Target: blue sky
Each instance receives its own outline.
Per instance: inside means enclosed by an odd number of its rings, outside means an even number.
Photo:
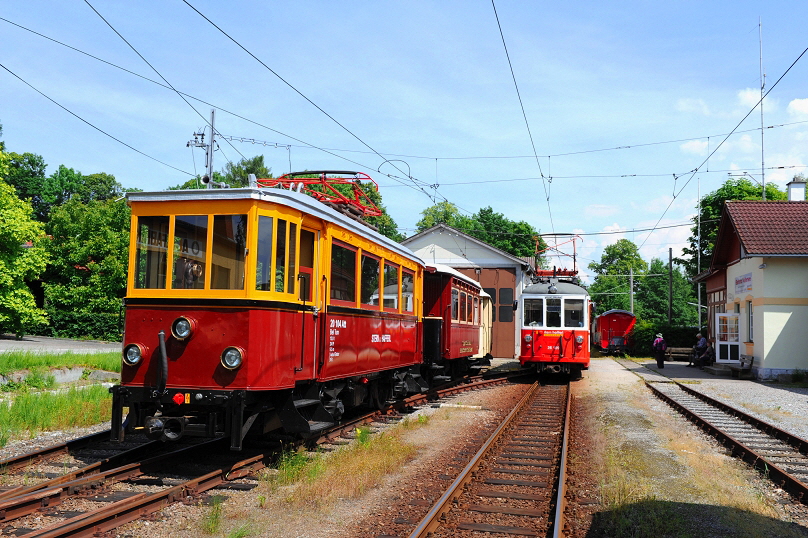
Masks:
[[[491,2],[247,2],[189,2],[265,64],[259,63],[180,0],[119,3],[94,0],[91,4],[176,89],[216,106],[218,132],[268,143],[221,142],[214,167],[262,153],[275,175],[294,169],[346,169],[367,172],[379,182],[386,207],[406,236],[413,233],[421,211],[437,200],[447,199],[469,214],[487,205],[515,220],[525,220],[544,233],[580,233],[579,270],[600,257],[603,247],[623,237],[636,241],[646,259],[678,254],[690,232],[684,224],[693,215],[699,187],[703,195],[718,188],[730,174],[746,172],[761,180],[761,118],[758,108],[725,140],[760,98],[759,20],[762,24],[765,85],[769,90],[808,46],[805,28],[808,7],[800,2],[497,2],[496,8],[532,137],[531,143]],[[0,81],[0,121],[7,150],[42,154],[52,173],[61,163],[84,173],[108,172],[125,186],[157,191],[183,182],[203,169],[204,154],[185,145],[209,118],[211,106],[189,98],[190,107],[176,93],[10,24],[15,23],[153,80],[161,79],[85,2],[3,1],[0,15]],[[808,57],[806,53],[766,97],[763,119],[765,178],[783,187],[794,174],[804,172],[808,154]],[[76,115],[70,114],[26,85],[20,78]],[[138,153],[98,131],[102,130],[143,153]],[[417,178],[419,186],[387,174]],[[654,232],[631,232],[657,226]],[[707,163],[706,156],[723,142]]]

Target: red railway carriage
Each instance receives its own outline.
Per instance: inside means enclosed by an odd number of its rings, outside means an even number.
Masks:
[[[632,347],[631,334],[636,321],[634,314],[628,311],[618,309],[614,309],[605,312],[595,318],[593,325],[593,340],[594,346],[602,352],[611,354],[626,353]]]
[[[583,369],[588,369],[590,360],[589,341],[589,306],[590,302],[588,292],[573,278],[576,273],[569,271],[546,271],[538,270],[537,275],[538,281],[524,288],[521,299],[523,318],[521,334],[520,359],[522,366],[535,366],[539,372],[566,373],[576,375]]]
[[[490,356],[480,352],[481,318],[481,297],[482,289],[478,282],[447,266],[439,264],[427,265],[424,275],[424,315],[425,363],[433,379],[447,379],[465,374],[471,369],[477,369],[490,364]]]
[[[347,407],[380,404],[425,389],[434,370],[425,364],[422,320],[424,265],[411,251],[309,195],[289,188],[242,188],[126,194],[132,215],[121,385],[113,387],[112,438],[120,441],[126,431],[141,429],[156,439],[175,440],[183,436],[230,437],[232,450],[240,449],[245,435],[281,431],[285,434],[309,436],[338,421]],[[459,344],[452,343],[461,333],[452,331],[446,341],[450,352],[441,359],[466,358],[467,337]],[[323,178],[351,173],[317,172],[306,175]],[[121,416],[125,407],[129,412],[125,427]]]

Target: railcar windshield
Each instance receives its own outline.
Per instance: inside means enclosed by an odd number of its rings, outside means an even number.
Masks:
[[[523,326],[531,328],[547,327],[552,328],[581,328],[586,326],[586,315],[585,308],[586,300],[582,298],[554,297],[546,297],[542,298],[525,298],[523,302]]]

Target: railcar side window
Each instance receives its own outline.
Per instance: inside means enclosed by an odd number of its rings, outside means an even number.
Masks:
[[[414,274],[406,270],[402,270],[401,281],[403,307],[403,311],[408,312],[414,312]]]
[[[169,217],[165,216],[137,217],[137,237],[135,271],[135,288],[166,289],[166,283]]]
[[[208,215],[178,215],[175,217],[173,250],[174,256],[174,274],[173,289],[204,289],[205,285],[206,253],[208,230]]]
[[[272,276],[271,269],[272,245],[273,217],[259,216],[258,235],[258,240],[256,260],[256,290],[271,291]]]
[[[479,297],[474,297],[473,310],[473,320],[472,320],[475,325],[480,323],[479,308]]]
[[[211,289],[244,290],[245,266],[244,262],[247,228],[247,215],[215,215],[213,223],[213,240],[211,266],[212,268]]]
[[[571,327],[575,328],[584,326],[583,321],[583,303],[584,303],[583,299],[566,299],[564,302],[564,323],[565,327]]]
[[[547,323],[547,327],[561,327],[561,298],[546,298]]]
[[[296,275],[297,225],[294,223],[290,223],[289,242],[289,248],[287,270],[287,293],[294,293],[296,280],[295,274]]]
[[[458,320],[459,300],[459,291],[455,289],[451,289],[451,316],[453,320]]]
[[[467,294],[462,292],[460,294],[460,306],[459,310],[460,314],[459,316],[459,320],[464,322],[467,321]]]
[[[312,286],[314,270],[314,260],[315,234],[313,231],[301,228],[300,239],[300,271],[299,276],[300,280],[299,299],[306,301],[311,301],[312,295]]]
[[[332,245],[330,295],[331,299],[351,302],[355,302],[356,298],[356,251],[333,243]]]
[[[534,327],[543,327],[544,325],[543,317],[544,313],[543,299],[526,299],[524,302],[524,325]]]
[[[378,292],[380,280],[380,260],[362,253],[361,260],[360,303],[370,305],[378,305]]]
[[[385,262],[383,276],[384,280],[383,301],[383,307],[388,308],[397,309],[398,305],[399,290],[398,267]]]
[[[275,292],[283,292],[284,288],[286,269],[287,220],[282,219],[278,219],[277,224],[275,256]]]

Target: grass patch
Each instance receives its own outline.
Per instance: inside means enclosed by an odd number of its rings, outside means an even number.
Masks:
[[[270,510],[280,509],[284,507],[328,509],[341,499],[355,499],[379,484],[386,475],[396,471],[415,456],[416,447],[403,441],[401,435],[402,431],[415,426],[406,427],[403,422],[391,432],[371,436],[368,429],[358,428],[357,441],[333,453],[317,453],[313,455],[302,452],[290,452],[283,455],[277,464],[275,473],[262,475],[268,494],[280,494],[269,500],[262,494],[259,505]]]
[[[18,351],[0,352],[0,375],[7,375],[15,371],[28,370],[40,371],[49,369],[79,366],[91,369],[108,371],[121,373],[121,354],[117,352],[103,353],[78,353],[40,354]]]
[[[21,381],[10,381],[0,386],[0,391],[5,392],[26,392],[30,390],[41,390],[50,389],[55,386],[55,377],[38,366],[36,369],[31,370],[27,376]]]
[[[217,533],[221,525],[222,515],[222,506],[223,498],[220,496],[213,496],[211,500],[211,509],[203,518],[201,525],[202,531],[206,534],[213,534]]]
[[[13,405],[0,404],[0,446],[4,446],[11,438],[27,434],[33,437],[40,431],[45,431],[92,425],[109,420],[111,409],[111,396],[105,387],[98,385],[82,389],[72,388],[68,391],[53,393],[20,393],[14,399]]]

